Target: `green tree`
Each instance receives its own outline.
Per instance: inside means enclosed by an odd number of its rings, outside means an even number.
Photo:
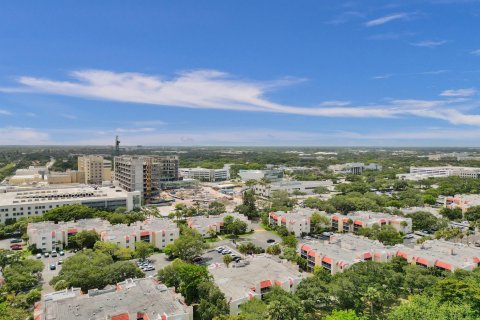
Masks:
[[[226,210],[225,205],[222,203],[218,201],[214,201],[209,204],[208,213],[210,215],[219,215],[225,212]]]
[[[135,243],[135,256],[141,259],[141,260],[145,260],[148,257],[153,254],[155,247],[150,243],[148,242],[138,241],[136,242]]]
[[[412,219],[412,229],[415,230],[430,230],[434,228],[437,224],[438,220],[435,216],[428,212],[422,211],[418,211],[409,214],[406,216]]]
[[[281,253],[281,249],[279,245],[277,244],[269,246],[268,246],[266,250],[266,253],[274,255],[279,255]]]
[[[276,211],[288,211],[292,209],[296,203],[297,201],[294,199],[290,198],[288,192],[285,190],[276,190],[278,191],[273,191],[270,196],[271,208],[271,210]]]
[[[440,210],[440,214],[450,220],[457,220],[462,219],[462,210],[459,208],[452,208],[454,209],[448,208],[443,208]]]
[[[296,248],[298,243],[298,242],[297,238],[293,235],[289,235],[282,237],[282,244],[287,247],[294,248]]]
[[[286,292],[282,289],[278,287],[273,287],[265,298],[267,302],[267,319],[272,320],[299,320],[304,319],[304,311],[300,299],[294,295]]]
[[[191,262],[194,257],[202,254],[208,247],[203,238],[201,234],[194,230],[186,228],[183,228],[183,234],[179,238],[175,240],[173,244],[172,251],[173,255],[185,261]]]
[[[229,254],[223,256],[223,261],[227,267],[228,268],[230,263],[234,260],[233,259],[231,255]]]
[[[194,303],[198,303],[199,299],[199,285],[210,280],[210,275],[205,267],[187,263],[184,262],[179,259],[176,259],[168,266],[162,269],[158,273],[158,279],[168,287],[175,287],[177,291],[183,295],[188,304]]]
[[[79,232],[73,236],[69,239],[69,245],[70,247],[80,249],[85,248],[92,249],[94,246],[96,242],[100,240],[100,236],[93,230],[85,230]]]
[[[315,212],[311,215],[310,220],[311,228],[313,231],[313,233],[317,234],[323,232],[324,230],[329,228],[331,224],[330,218],[327,216],[317,213],[319,212]]]
[[[226,315],[229,313],[229,307],[227,303],[224,295],[216,285],[209,281],[201,283],[198,286],[199,303],[196,314],[198,319],[205,320],[209,320],[214,318],[215,316]]]
[[[364,317],[358,316],[356,314],[353,310],[334,310],[331,314],[326,317],[325,316],[325,320],[368,320]]]

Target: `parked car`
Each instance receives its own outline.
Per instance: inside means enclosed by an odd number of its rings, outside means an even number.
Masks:
[[[414,237],[414,235],[412,234],[408,234],[404,236],[404,239],[413,239]]]
[[[268,238],[267,243],[275,243],[275,240],[273,239],[269,239]]]
[[[65,254],[65,252],[63,250],[59,252],[60,257],[61,256],[64,256]]]
[[[44,258],[45,256],[46,258],[50,256],[51,255],[47,252],[45,252],[44,254]]]
[[[197,263],[202,261],[204,259],[200,256],[197,256],[193,258],[192,261]]]
[[[233,260],[233,261],[238,263],[241,259],[241,258],[237,256],[238,257],[234,257]]]
[[[52,257],[57,257],[57,252],[56,251],[52,251],[51,256]]]
[[[37,259],[41,259],[42,258],[42,254],[40,253],[39,252],[36,256]]]
[[[16,239],[12,239],[11,238],[10,243],[14,244],[12,243],[22,243],[23,240],[18,238],[14,238]]]
[[[63,264],[63,260],[59,260],[57,263],[58,265],[62,265]]]
[[[22,250],[22,245],[20,244],[13,244],[10,246],[11,250]]]
[[[219,253],[220,253],[225,249],[223,247],[219,247],[215,250]]]
[[[50,270],[56,270],[56,265],[54,264],[50,264]]]

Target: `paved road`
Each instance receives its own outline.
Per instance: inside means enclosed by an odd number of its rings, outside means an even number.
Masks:
[[[58,265],[58,261],[62,260],[65,261],[69,257],[73,256],[75,254],[71,252],[65,252],[64,256],[51,257],[46,258],[42,256],[41,260],[44,264],[44,268],[42,272],[42,295],[45,294],[50,293],[55,291],[52,286],[49,285],[50,280],[60,272],[62,265]],[[53,264],[56,266],[56,270],[50,270],[50,265]],[[32,259],[36,259],[36,255],[33,255],[28,258]]]

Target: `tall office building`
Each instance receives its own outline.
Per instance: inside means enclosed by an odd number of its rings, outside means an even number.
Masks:
[[[84,172],[85,178],[85,182],[89,184],[102,184],[102,180],[103,181],[111,180],[111,161],[107,160],[104,160],[103,156],[95,155],[87,155],[83,156],[78,156],[78,172]]]
[[[144,199],[150,199],[158,195],[162,188],[162,182],[173,181],[179,180],[179,160],[178,156],[125,156],[119,156],[114,158],[114,179],[123,190],[130,191],[140,191]]]

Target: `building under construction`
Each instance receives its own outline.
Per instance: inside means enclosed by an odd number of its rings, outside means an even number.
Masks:
[[[147,202],[158,196],[163,187],[163,182],[175,181],[179,180],[179,160],[178,156],[125,156],[118,156],[114,158],[114,179],[123,190],[130,191],[141,191],[143,199]]]

